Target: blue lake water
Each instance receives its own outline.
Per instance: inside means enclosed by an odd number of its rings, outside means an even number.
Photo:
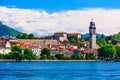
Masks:
[[[0,65],[0,80],[120,80],[120,63],[116,62],[1,62]]]

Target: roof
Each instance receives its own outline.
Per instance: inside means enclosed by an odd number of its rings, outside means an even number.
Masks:
[[[57,46],[55,47],[62,46],[63,46],[63,44],[55,44],[51,46]]]
[[[69,50],[65,49],[61,49],[62,52],[67,52]]]
[[[5,46],[7,41],[5,40],[0,40],[0,48],[5,48],[7,46]]]
[[[32,39],[33,40],[29,39],[18,39],[19,42],[21,46],[22,49],[22,47],[25,48],[21,45],[25,45],[26,47],[33,48],[39,48],[41,46],[48,46],[50,44],[54,44],[58,43],[57,40],[47,40],[41,39],[43,40],[39,39],[36,40]]]
[[[0,43],[6,42],[6,40],[0,40]]]
[[[21,48],[24,49],[27,47],[25,45],[21,45]]]
[[[39,46],[35,45],[31,45],[33,46],[29,46],[29,48],[39,48]]]
[[[12,44],[19,44],[21,43],[17,40],[10,40],[8,41]]]
[[[5,47],[5,45],[7,41],[10,42],[11,45],[18,44],[20,44],[21,48],[25,49],[23,48],[29,48],[29,47],[33,48],[37,48],[41,46],[45,46],[45,47],[49,45],[49,44],[54,45],[52,44],[56,44],[59,42],[56,40],[51,40],[37,39],[18,39],[14,40],[0,40],[0,47],[6,48]]]
[[[82,51],[85,53],[94,53],[94,51],[97,55],[98,53],[98,49],[89,49]]]
[[[65,32],[56,32],[53,34],[68,34]]]
[[[71,51],[78,50],[80,49],[76,48],[72,48],[74,47],[70,48]]]

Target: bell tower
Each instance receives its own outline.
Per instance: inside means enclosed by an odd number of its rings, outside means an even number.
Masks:
[[[95,49],[96,47],[96,32],[95,21],[94,23],[93,18],[90,23],[89,30],[89,48],[91,49]]]

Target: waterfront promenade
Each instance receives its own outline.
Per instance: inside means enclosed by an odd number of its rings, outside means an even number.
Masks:
[[[105,60],[22,60],[19,62],[105,62]],[[0,62],[16,62],[16,60],[10,59],[0,59]],[[112,60],[111,62],[113,62]]]

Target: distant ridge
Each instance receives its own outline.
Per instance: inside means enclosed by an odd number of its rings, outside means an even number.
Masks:
[[[82,34],[82,38],[84,38],[89,37],[89,33],[85,33],[87,34]],[[98,33],[96,33],[96,36],[100,38],[101,38],[102,35]]]
[[[22,33],[6,25],[4,25],[0,20],[0,36],[8,36],[15,37],[19,34],[23,34]]]

